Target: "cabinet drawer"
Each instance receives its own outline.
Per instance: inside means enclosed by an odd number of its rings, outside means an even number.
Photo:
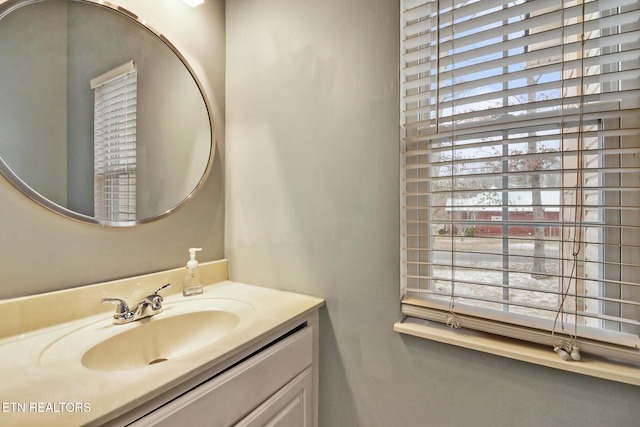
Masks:
[[[307,326],[297,332],[266,348],[240,364],[201,385],[161,407],[131,425],[136,427],[147,426],[166,426],[187,425],[191,427],[204,426],[226,427],[236,422],[266,400],[312,364],[313,348],[312,326]]]

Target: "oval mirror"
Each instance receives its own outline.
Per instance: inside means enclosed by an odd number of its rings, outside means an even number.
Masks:
[[[106,3],[89,0],[0,0],[0,171],[10,182],[35,201],[56,212],[78,220],[109,226],[132,226],[165,216],[189,199],[204,181],[213,161],[214,145],[213,123],[207,99],[191,67],[170,42],[126,10]]]

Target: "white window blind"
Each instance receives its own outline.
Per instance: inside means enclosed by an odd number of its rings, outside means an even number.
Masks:
[[[579,346],[582,351],[640,362],[640,30],[640,6],[638,0],[565,1],[559,0],[512,1],[484,0],[403,0],[401,29],[402,213],[402,310],[405,315],[561,347]]]
[[[91,80],[91,87],[94,91],[94,215],[97,219],[109,221],[130,221],[136,219],[136,126],[137,104],[137,73],[134,62],[131,61]]]

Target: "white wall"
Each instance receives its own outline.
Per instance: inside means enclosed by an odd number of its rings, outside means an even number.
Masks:
[[[196,196],[173,214],[161,220],[133,228],[114,229],[77,222],[53,213],[31,201],[0,175],[0,299],[49,291],[182,266],[188,259],[187,248],[196,246],[204,248],[198,257],[201,261],[223,259],[224,219],[224,183],[223,179],[224,135],[225,9],[224,0],[209,0],[203,5],[194,9],[178,0],[110,0],[115,4],[126,8],[140,16],[177,46],[197,70],[204,83],[213,111],[217,141],[215,161],[209,179]]]
[[[233,279],[326,297],[327,306],[321,314],[320,427],[517,426],[635,426],[640,418],[640,389],[523,363],[393,333],[392,324],[399,319],[399,192],[398,45],[399,1],[395,0],[227,0],[227,136],[226,251]]]

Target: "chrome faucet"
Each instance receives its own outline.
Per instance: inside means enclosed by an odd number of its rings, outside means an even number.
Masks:
[[[115,312],[113,316],[113,324],[119,325],[136,321],[159,313],[163,311],[163,305],[162,307],[163,297],[158,293],[172,285],[167,284],[156,290],[153,294],[147,296],[134,307],[136,308],[130,309],[124,300],[117,298],[102,298],[102,303],[110,302],[117,304]]]

